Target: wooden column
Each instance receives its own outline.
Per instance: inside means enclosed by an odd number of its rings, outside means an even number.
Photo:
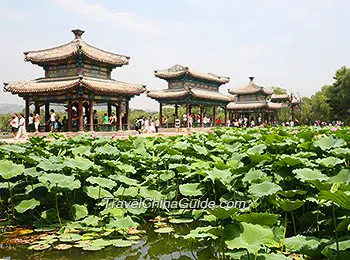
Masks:
[[[216,106],[213,106],[213,125],[216,126]]]
[[[122,112],[122,102],[120,101],[118,101],[118,108],[117,119],[119,123],[119,130],[122,130],[122,119],[121,121],[122,114],[121,116]]]
[[[129,101],[128,99],[125,103],[125,111],[126,109],[125,113],[126,117],[127,130],[130,130],[130,126],[129,115]]]
[[[177,119],[178,115],[178,106],[176,103],[175,108],[175,116]]]
[[[187,126],[185,127],[189,128],[189,106],[190,105],[186,104],[186,124]]]
[[[45,120],[46,128],[45,126],[46,131],[49,131],[50,130],[50,126],[47,124],[46,124],[47,122],[50,118],[50,107],[49,103],[45,103]]]
[[[80,100],[78,102],[78,108],[79,124],[79,132],[83,132],[84,129],[83,120],[84,122],[83,117],[83,102],[84,101]]]
[[[204,123],[203,119],[204,115],[204,105],[200,105],[200,124],[202,128],[204,127]]]
[[[108,117],[110,117],[112,113],[112,108],[111,103],[107,103],[107,111]]]
[[[29,109],[30,103],[27,97],[25,100],[25,127],[28,132],[29,115]]]
[[[40,105],[38,101],[35,101],[35,112],[39,114],[40,116]]]
[[[226,128],[227,125],[227,105],[225,105],[224,108],[225,113],[224,116],[224,124]]]
[[[93,100],[89,100],[89,118],[90,124],[89,129],[90,131],[94,131],[94,127],[93,116]]]
[[[159,115],[160,119],[159,117],[160,125],[159,127],[162,128],[162,122],[163,124],[162,116],[163,118],[162,109],[162,104],[163,103],[159,102]]]
[[[71,132],[72,130],[72,100],[68,100],[68,112],[67,110],[68,114],[68,131]]]

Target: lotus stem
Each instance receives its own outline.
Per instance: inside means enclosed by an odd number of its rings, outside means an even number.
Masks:
[[[293,224],[294,234],[295,236],[297,232],[296,233],[296,228],[294,216],[293,211],[291,211],[292,220]]]
[[[283,254],[284,249],[285,235],[286,237],[287,223],[288,223],[287,220],[287,211],[285,214],[285,224],[283,237],[281,251]]]
[[[13,199],[12,190],[9,180],[8,183],[8,187],[11,200],[11,223],[14,224],[14,208]]]
[[[62,224],[60,216],[59,211],[58,205],[57,192],[55,194],[55,198],[56,210],[59,223],[62,228]]]
[[[333,220],[334,224],[334,230],[336,242],[337,256],[338,258],[339,256],[339,243],[336,229],[337,227],[336,223],[336,219],[335,210],[334,203],[332,203]]]

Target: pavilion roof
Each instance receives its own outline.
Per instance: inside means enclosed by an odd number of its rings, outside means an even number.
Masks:
[[[196,88],[189,88],[187,89],[174,89],[156,90],[148,91],[147,94],[150,97],[157,100],[183,99],[187,97],[192,97],[196,99],[217,101],[228,102],[235,100],[235,97],[230,95],[225,95],[221,93],[213,91],[209,91]]]
[[[95,61],[108,64],[115,66],[122,66],[128,64],[130,57],[109,52],[102,50],[88,44],[82,40],[81,35],[85,32],[81,30],[71,30],[75,35],[75,39],[72,41],[66,44],[52,48],[34,51],[28,51],[24,52],[25,56],[25,61],[29,61],[35,64],[42,64],[50,62],[57,61],[65,60],[76,55],[80,52],[89,58]]]
[[[274,93],[274,91],[273,90],[265,89],[264,87],[256,85],[253,80],[254,80],[254,77],[249,77],[250,81],[248,85],[240,88],[233,89],[229,89],[229,93],[237,95],[252,94],[256,94],[261,92],[265,94],[266,95],[270,95]]]
[[[272,94],[271,99],[272,100],[289,100],[290,96],[287,94]]]
[[[213,73],[207,73],[197,72],[192,70],[187,67],[180,65],[177,64],[168,69],[162,70],[156,70],[155,72],[155,76],[159,78],[167,80],[167,79],[178,78],[187,75],[197,78],[213,82],[216,82],[222,84],[228,83],[230,81],[230,77],[219,76]]]
[[[11,82],[4,82],[4,90],[12,93],[13,94],[51,93],[65,91],[73,88],[80,85],[97,93],[119,94],[124,95],[138,95],[142,93],[146,90],[144,85],[138,84],[134,84],[108,79],[100,79],[88,77],[80,76],[76,76],[72,77],[66,77],[57,79],[49,78],[42,78],[34,80],[27,81]]]
[[[232,110],[250,110],[263,108],[272,109],[279,109],[285,106],[285,105],[281,103],[267,102],[268,103],[262,102],[250,102],[244,103],[232,102],[228,104],[227,109]]]

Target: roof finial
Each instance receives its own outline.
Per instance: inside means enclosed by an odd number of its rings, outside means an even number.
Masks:
[[[81,39],[82,34],[86,31],[84,31],[79,29],[75,29],[71,31],[74,33],[75,37],[75,39]]]
[[[250,81],[252,82],[254,79],[254,77],[249,77]]]

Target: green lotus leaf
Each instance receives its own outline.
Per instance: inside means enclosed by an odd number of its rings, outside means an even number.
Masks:
[[[254,255],[261,249],[265,246],[277,246],[278,244],[274,239],[274,234],[270,228],[266,228],[261,226],[243,222],[242,221],[241,225],[229,225],[225,226],[224,231],[224,239],[228,249],[234,250],[235,249],[246,249],[250,253]]]
[[[169,222],[173,224],[179,224],[188,223],[192,223],[193,221],[193,219],[185,218],[173,218],[169,219]]]
[[[258,198],[271,195],[283,189],[280,186],[269,181],[264,181],[264,182],[257,184],[253,184],[249,187],[249,191],[252,195],[254,197]]]
[[[154,190],[150,190],[146,187],[141,187],[140,189],[140,193],[141,197],[150,199],[159,200],[164,199],[164,197],[161,193],[161,192]]]
[[[336,242],[326,246],[321,252],[323,255],[327,257],[327,259],[336,259],[337,253],[337,244]],[[350,240],[344,240],[346,241],[341,241],[338,243],[340,254],[341,255],[344,257],[339,259],[348,259],[349,255],[350,244]]]
[[[223,220],[228,218],[232,216],[238,212],[240,210],[236,208],[229,208],[219,207],[221,206],[211,209],[209,208],[207,209],[209,213],[213,215],[218,219]]]
[[[247,172],[242,180],[244,182],[252,183],[252,182],[256,180],[260,180],[264,175],[263,171],[252,168],[253,169],[250,169],[248,173]]]
[[[331,149],[331,153],[336,156],[338,157],[345,158],[350,156],[350,148],[336,148],[332,150]]]
[[[15,164],[11,161],[7,160],[1,160],[0,163],[0,176],[5,179],[8,180],[14,177],[18,176],[24,172],[24,168],[25,169],[23,165]]]
[[[73,242],[81,240],[82,236],[78,234],[72,233],[64,233],[59,236],[59,240],[62,242]]]
[[[203,195],[202,189],[199,186],[201,185],[198,183],[189,183],[187,184],[181,184],[179,187],[180,192],[182,195],[191,197]]]
[[[25,176],[29,176],[34,178],[38,177],[44,173],[42,172],[38,172],[36,168],[37,167],[33,167],[29,168],[26,168],[23,173]]]
[[[350,210],[350,196],[346,195],[343,191],[337,190],[336,192],[332,192],[327,190],[321,190],[318,197],[320,199],[322,199],[334,202],[335,203],[339,206],[348,210]]]
[[[330,157],[319,159],[316,160],[317,163],[325,167],[330,168],[334,168],[336,165],[344,163],[344,161],[345,160],[334,157],[330,156]]]
[[[96,200],[98,199],[107,198],[113,198],[113,195],[108,191],[100,187],[96,186],[86,186],[83,188],[84,192],[86,192],[88,196]]]
[[[80,221],[80,223],[85,224],[87,226],[91,226],[95,227],[98,226],[99,222],[99,218],[96,216],[90,215],[88,216],[84,219]]]
[[[26,212],[27,210],[31,210],[40,205],[40,202],[37,200],[33,198],[29,200],[22,200],[15,208],[17,212],[22,213]]]
[[[278,194],[282,195],[282,196],[290,198],[290,197],[294,197],[296,195],[304,195],[308,192],[305,190],[288,190],[284,191],[279,191]]]
[[[342,169],[338,174],[330,178],[329,177],[329,182],[334,183],[345,183],[349,184],[350,182],[350,170],[348,169]]]
[[[72,149],[72,154],[75,156],[83,156],[81,155],[90,156],[91,154],[91,146],[79,146]]]
[[[139,184],[137,180],[135,179],[130,178],[120,174],[118,175],[113,175],[109,176],[109,178],[125,184],[129,186],[139,186]]]
[[[77,156],[73,159],[74,158],[66,158],[63,163],[63,166],[66,167],[74,169],[78,169],[82,171],[86,171],[91,168],[94,164],[88,159],[81,157]]]
[[[120,151],[115,147],[111,146],[102,146],[104,147],[99,147],[95,149],[95,151],[97,154],[108,155],[115,155],[113,156],[119,155]]]
[[[310,130],[306,130],[308,131],[303,131],[298,133],[297,136],[300,138],[304,139],[304,141],[311,141],[314,136],[314,133]]]
[[[194,239],[194,240],[206,238],[217,239],[218,237],[214,231],[216,228],[217,227],[207,226],[205,227],[198,227],[194,229],[190,230],[190,233],[182,237],[185,239]]]
[[[50,161],[50,158],[49,160],[45,160],[40,162],[37,166],[39,168],[45,171],[46,172],[58,172],[63,170],[64,166],[62,163],[55,163]]]
[[[197,145],[193,145],[193,149],[199,154],[204,155],[204,156],[208,154],[208,149],[202,146]]]
[[[260,154],[264,153],[264,152],[267,147],[265,144],[257,144],[259,145],[255,145],[247,150],[247,154]]]
[[[62,174],[56,174],[51,173],[47,174],[44,174],[39,177],[39,181],[45,185],[48,185],[50,189],[57,187],[58,188],[72,190],[81,188],[80,187],[80,181],[75,179],[74,176],[69,176]]]
[[[86,217],[88,214],[88,210],[86,206],[87,205],[83,205],[75,204],[72,206],[72,210],[73,214],[75,220],[79,220]]]
[[[174,229],[171,227],[162,227],[164,228],[159,228],[154,230],[154,232],[164,234],[174,232]]]
[[[173,149],[184,150],[185,150],[191,146],[191,145],[185,142],[182,141],[178,141],[174,143],[172,147]]]
[[[314,146],[317,147],[318,147],[324,151],[333,148],[341,147],[346,146],[346,141],[342,139],[338,139],[331,136],[329,136],[321,138],[313,143]]]
[[[227,161],[227,164],[230,168],[236,170],[234,169],[238,169],[244,166],[244,163],[239,160],[233,159],[231,159]]]
[[[99,177],[98,177],[91,176],[87,178],[86,181],[92,184],[97,184],[99,186],[107,188],[111,190],[112,189],[117,185],[114,181],[105,178]]]
[[[65,250],[69,249],[73,247],[73,245],[67,244],[59,244],[55,246],[54,245],[54,249],[59,250]]]
[[[288,251],[308,254],[312,251],[316,251],[322,241],[321,239],[312,236],[308,236],[299,235],[291,237],[285,239],[285,246]]]
[[[299,208],[304,205],[305,202],[299,200],[291,201],[287,199],[278,199],[277,202],[280,207],[285,211],[290,212],[295,210]]]
[[[26,152],[26,148],[23,147],[15,144],[9,144],[11,145],[6,145],[0,146],[0,149],[4,151],[4,152],[18,154],[22,154]]]
[[[29,250],[34,250],[39,251],[44,250],[52,247],[51,246],[50,244],[45,244],[42,243],[38,244],[34,244],[28,247]]]
[[[225,183],[229,182],[230,178],[231,178],[232,174],[229,169],[223,170],[222,170],[216,168],[211,169],[213,170],[207,171],[207,177],[214,182],[216,181],[214,180],[219,180]]]
[[[107,208],[100,212],[100,215],[109,215],[115,218],[123,218],[125,213],[125,209],[117,208],[109,208],[111,207]]]
[[[138,226],[138,223],[134,222],[129,216],[118,219],[114,220],[113,220],[105,227],[110,228],[119,228],[123,229],[131,227],[134,228]]]
[[[327,180],[328,178],[327,176],[323,174],[318,170],[316,169],[305,168],[301,169],[296,169],[292,172],[296,174],[296,178],[300,179],[302,181],[310,181],[317,180],[321,181],[323,180]]]
[[[138,243],[137,241],[124,240],[120,239],[116,239],[115,241],[114,239],[113,246],[118,247],[129,247]]]
[[[120,186],[117,191],[112,194],[117,197],[122,196],[136,197],[137,196],[139,192],[139,188],[135,187],[131,187],[125,188],[121,186]]]
[[[244,222],[254,224],[258,224],[262,226],[272,226],[277,223],[277,221],[280,216],[280,215],[268,213],[266,212],[250,212],[252,213],[247,213],[232,217],[235,219],[241,222]]]

